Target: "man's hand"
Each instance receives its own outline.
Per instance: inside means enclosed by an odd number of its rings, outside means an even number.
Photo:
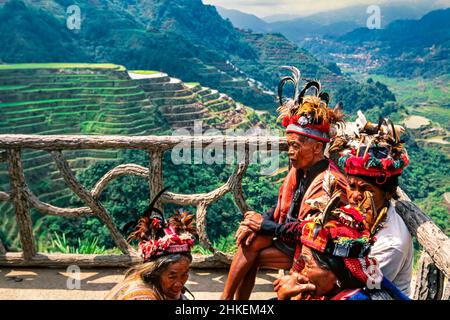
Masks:
[[[260,214],[254,211],[248,211],[244,213],[244,219],[250,219],[253,215],[258,214]]]
[[[277,294],[278,300],[286,300],[296,296],[304,292],[313,291],[316,289],[315,285],[309,283],[307,278],[297,273],[292,273],[292,274],[284,276],[274,281],[274,289]]]
[[[241,225],[238,229],[235,236],[236,240],[236,244],[237,246],[241,245],[243,241],[245,241],[245,245],[250,245],[253,239],[254,239],[256,235],[257,234],[248,227],[243,225]]]
[[[256,232],[260,231],[262,224],[262,223],[264,219],[262,215],[253,211],[250,211],[246,212],[244,221],[240,223],[242,226],[246,226],[248,227],[255,232]]]

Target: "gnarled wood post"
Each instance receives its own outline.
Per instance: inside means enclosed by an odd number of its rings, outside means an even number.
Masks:
[[[205,136],[200,137],[184,136],[143,136],[139,137],[109,136],[70,136],[66,135],[54,136],[30,135],[0,135],[0,149],[10,149],[19,150],[25,148],[50,151],[57,166],[67,184],[87,206],[76,208],[60,208],[41,201],[24,183],[20,194],[29,208],[34,208],[44,215],[51,215],[65,217],[79,217],[95,215],[101,219],[108,228],[116,244],[127,255],[88,255],[48,254],[42,253],[34,255],[31,259],[24,259],[21,253],[12,253],[0,254],[0,265],[35,266],[66,266],[72,264],[78,264],[85,267],[106,266],[127,266],[139,261],[133,249],[128,246],[123,236],[119,233],[110,216],[99,200],[101,192],[110,181],[122,175],[130,175],[139,176],[147,179],[150,186],[150,195],[152,199],[163,187],[162,161],[164,152],[180,145],[194,146],[194,148],[205,148],[212,145],[232,143],[240,146],[237,151],[245,150],[244,162],[239,156],[239,162],[235,171],[223,185],[206,193],[198,194],[178,194],[170,192],[165,192],[156,206],[162,209],[163,203],[175,203],[181,205],[191,205],[197,207],[198,229],[202,246],[213,251],[214,255],[202,256],[195,255],[193,264],[197,267],[223,267],[229,264],[232,256],[214,248],[208,237],[206,223],[206,218],[208,207],[229,192],[233,195],[237,205],[242,212],[249,210],[242,192],[242,178],[249,164],[249,153],[264,141],[269,149],[276,148],[286,151],[287,147],[285,139],[276,137],[267,137],[262,142],[260,137],[243,137]],[[66,160],[60,150],[77,150],[80,149],[135,149],[147,151],[150,157],[150,162],[147,168],[133,164],[121,165],[111,170],[101,178],[90,192],[80,185]],[[15,205],[13,193],[0,191],[0,201],[8,201]],[[0,161],[5,159],[4,153],[0,152]]]
[[[24,192],[26,185],[21,160],[21,153],[20,149],[7,149],[7,155],[8,169],[10,178],[11,190],[11,198],[13,203],[17,222],[19,229],[20,238],[24,260],[30,260],[36,253],[36,247],[33,232],[28,200]]]
[[[404,201],[397,201],[395,206],[396,210],[402,218],[411,234],[416,237],[423,249],[428,254],[439,269],[444,273],[447,278],[450,278],[450,239],[435,225],[433,221],[420,210],[417,206],[410,202]]]
[[[134,253],[134,249],[130,247],[119,231],[111,218],[102,204],[91,195],[76,179],[69,165],[63,156],[61,151],[52,151],[51,154],[59,170],[65,181],[70,188],[92,211],[95,215],[103,221],[109,230],[114,242],[123,253]]]
[[[444,280],[444,276],[442,272],[436,267],[431,258],[424,250],[422,253],[419,262],[419,267],[417,273],[415,287],[413,296],[414,300],[440,300],[443,294]]]
[[[149,152],[149,178],[150,198],[150,202],[163,188],[162,162],[164,152],[163,150],[153,150]],[[163,205],[160,198],[155,204],[155,207],[163,211]]]

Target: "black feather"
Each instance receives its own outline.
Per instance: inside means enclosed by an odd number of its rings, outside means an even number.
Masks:
[[[150,204],[144,212],[143,216],[150,216],[155,209],[154,206],[156,202],[163,193],[170,188],[170,186],[166,186],[168,187],[163,188],[154,198]],[[159,213],[163,216],[162,212],[160,210]]]
[[[328,93],[324,92],[319,94],[319,98],[323,101],[328,105],[329,103],[329,97]]]
[[[320,93],[321,85],[316,81],[309,81],[304,87],[300,93],[298,99],[298,103],[301,104],[303,100],[304,94],[305,96],[306,91],[312,87],[316,88],[316,95],[317,97]]]
[[[278,90],[278,96],[280,105],[283,105],[283,89],[286,83],[289,82],[293,83],[295,87],[295,81],[292,77],[288,76],[287,76],[283,78],[282,78],[280,82],[279,81]]]
[[[123,234],[127,234],[129,229],[134,229],[136,226],[138,222],[138,220],[135,220],[131,221],[127,223],[123,226],[122,231]]]

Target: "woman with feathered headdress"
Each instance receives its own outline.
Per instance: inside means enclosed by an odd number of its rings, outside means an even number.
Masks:
[[[193,223],[193,216],[185,212],[177,213],[166,220],[160,210],[154,207],[157,198],[167,189],[163,189],[155,198],[139,220],[128,223],[124,228],[125,233],[131,227],[135,228],[128,238],[129,241],[135,240],[139,242],[139,250],[143,259],[142,263],[129,269],[125,275],[125,279],[114,287],[108,294],[105,299],[116,300],[188,300],[184,294],[188,290],[185,286],[189,276],[189,270],[192,259],[190,252],[195,240],[196,229]]]
[[[376,239],[375,233],[378,223],[373,225],[367,224],[367,217],[363,209],[350,206],[335,207],[339,201],[339,196],[335,195],[325,203],[318,216],[305,220],[298,224],[299,232],[295,232],[297,247],[299,253],[294,262],[296,268],[288,275],[276,280],[274,286],[278,299],[311,300],[408,300],[409,298],[405,295],[390,281],[382,274],[378,260],[368,255]]]

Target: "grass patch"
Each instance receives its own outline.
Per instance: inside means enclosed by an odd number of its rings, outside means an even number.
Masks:
[[[22,64],[0,64],[0,70],[7,70],[30,69],[81,69],[85,68],[94,69],[111,69],[123,71],[127,69],[123,66],[114,64],[102,64],[80,63],[24,63]]]
[[[450,130],[450,108],[441,106],[424,106],[426,107],[413,108],[413,113],[419,114],[423,116],[428,118],[434,122],[441,124],[445,129]]]
[[[61,102],[71,102],[82,101],[86,101],[86,99],[75,98],[73,99],[54,99],[42,100],[26,101],[12,102],[0,103],[0,108],[2,107],[21,106],[50,103]]]
[[[26,88],[29,86],[25,85],[7,85],[3,86],[0,86],[0,90],[4,90],[21,89]]]
[[[130,73],[140,74],[149,75],[162,73],[160,71],[150,70],[129,70]]]
[[[395,94],[398,102],[407,106],[416,106],[422,103],[443,105],[449,103],[450,81],[450,76],[447,75],[438,77],[431,81],[420,77],[410,79],[404,78],[394,78],[382,75],[368,74],[370,75],[354,75],[354,79],[366,81],[368,78],[372,78],[374,81],[378,81],[387,85],[391,91]]]

